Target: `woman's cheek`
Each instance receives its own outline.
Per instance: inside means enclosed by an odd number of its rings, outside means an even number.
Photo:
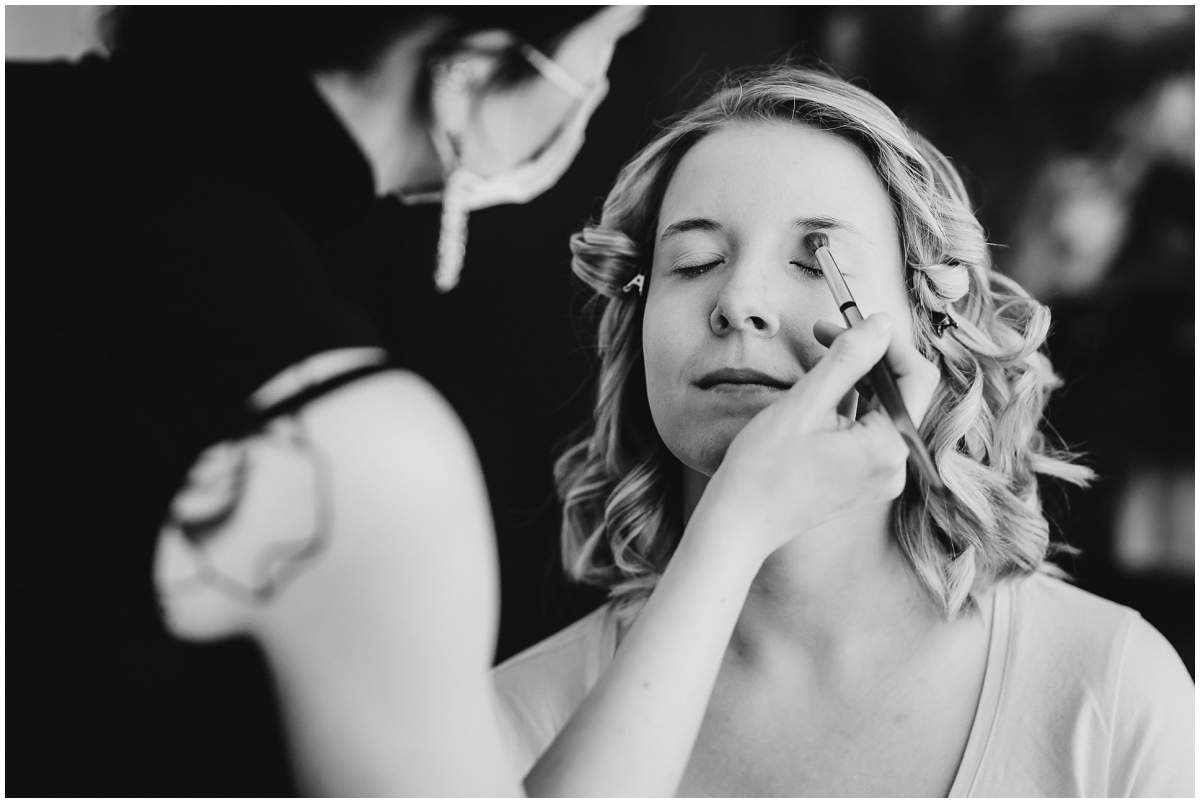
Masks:
[[[895,325],[892,329],[905,339],[911,339],[911,309],[903,288],[898,285],[894,287],[882,287],[875,283],[860,282],[856,285],[851,283],[851,291],[854,295],[860,312],[865,317],[880,313],[886,313]],[[844,327],[845,323],[839,312],[834,318],[827,318]]]
[[[679,372],[678,365],[679,357],[676,344],[663,335],[646,341],[644,347],[644,355],[647,389],[652,405],[656,399],[662,399],[670,394],[670,387],[674,378]]]
[[[643,318],[643,348],[648,368],[652,364],[657,372],[669,371],[672,363],[678,360],[679,354],[683,349],[680,339],[681,332],[687,328],[686,313],[674,299],[666,298],[659,294],[652,294],[647,300]]]
[[[649,303],[646,308],[643,326],[643,351],[648,399],[652,414],[660,428],[680,413],[679,407],[683,404],[687,389],[688,367],[702,350],[704,331],[682,314],[677,305]]]

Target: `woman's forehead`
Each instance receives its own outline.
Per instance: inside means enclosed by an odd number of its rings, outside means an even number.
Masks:
[[[857,146],[843,137],[805,125],[786,122],[751,122],[728,124],[701,139],[681,159],[668,184],[660,210],[656,238],[676,220],[683,218],[708,218],[734,225],[748,221],[785,225],[798,218],[829,218],[843,220],[865,231],[890,230],[894,225],[889,195],[868,159]]]

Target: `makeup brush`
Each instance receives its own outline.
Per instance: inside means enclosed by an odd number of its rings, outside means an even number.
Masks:
[[[895,378],[884,360],[880,360],[868,373],[867,378],[874,392],[908,446],[911,461],[917,472],[933,490],[942,492],[944,488],[931,457],[908,413]],[[804,237],[804,243],[814,255],[821,269],[822,273],[847,326],[852,327],[861,323],[864,319],[830,250],[828,238],[824,233],[816,232]]]

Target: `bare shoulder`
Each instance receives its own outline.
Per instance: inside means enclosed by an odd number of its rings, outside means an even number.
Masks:
[[[297,417],[328,468],[331,535],[327,546],[257,619],[255,633],[264,643],[305,754],[315,761],[345,752],[356,756],[347,766],[386,768],[379,787],[422,796],[454,788],[471,795],[514,787],[492,711],[494,703],[488,678],[498,621],[498,576],[489,506],[481,474],[467,433],[448,403],[426,381],[411,373],[388,371],[359,379],[306,404]],[[340,788],[360,789],[374,777],[353,777]]]
[[[397,628],[408,633],[410,649],[419,649],[414,641],[428,639],[428,651],[452,651],[467,643],[482,655],[490,651],[498,613],[498,582],[493,528],[482,475],[467,432],[446,400],[427,381],[409,372],[388,371],[359,379],[304,405],[298,417],[327,469],[331,535],[328,546],[271,610],[290,625],[325,618],[335,628],[334,613],[326,601],[338,598],[343,613],[357,608],[356,616],[371,618],[380,628]],[[457,621],[462,639],[450,639],[441,623]]]
[[[390,371],[363,378],[307,405],[301,414],[314,442],[325,451],[332,469],[333,490],[344,511],[342,521],[354,528],[356,537],[393,542],[406,541],[405,554],[412,555],[412,549],[435,556],[457,550],[463,562],[494,563],[492,525],[482,473],[467,431],[447,401],[424,379],[411,372]]]
[[[383,372],[356,381],[311,402],[304,408],[303,416],[320,436],[336,439],[346,438],[380,440],[402,437],[411,449],[436,447],[435,451],[444,451],[469,444],[465,430],[451,406],[432,385],[415,373],[397,370]]]
[[[301,414],[315,443],[325,450],[336,470],[335,481],[346,498],[369,509],[384,507],[393,519],[392,537],[441,530],[443,543],[479,542],[484,537],[490,551],[492,530],[482,471],[466,428],[441,394],[423,378],[411,372],[389,371],[361,379],[307,405]]]

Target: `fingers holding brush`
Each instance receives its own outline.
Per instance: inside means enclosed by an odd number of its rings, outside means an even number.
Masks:
[[[937,365],[925,358],[910,341],[892,336],[888,343],[884,357],[895,378],[906,407],[914,423],[919,427],[928,411],[934,393],[942,376]],[[822,320],[815,323],[813,329],[814,335],[821,344],[831,348],[834,342],[849,329],[830,321]],[[873,395],[868,383],[864,378],[855,388],[865,396]]]
[[[847,395],[854,393],[855,386],[884,355],[891,334],[891,325],[886,315],[878,315],[831,341],[829,352],[816,363],[808,374],[789,391],[788,403],[812,414],[823,414],[834,409],[841,415],[853,419],[852,411],[848,409]]]

